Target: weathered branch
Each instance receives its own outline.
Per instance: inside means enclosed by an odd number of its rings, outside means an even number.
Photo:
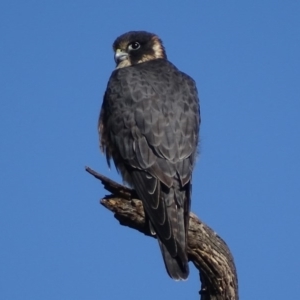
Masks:
[[[238,300],[238,286],[236,270],[233,258],[229,249],[225,242],[210,228],[200,220],[199,220],[195,214],[190,213],[190,220],[188,238],[188,254],[189,260],[193,262],[200,274],[201,286],[200,294],[201,300]],[[123,225],[137,230],[148,236],[154,237],[150,233],[147,223],[145,220],[143,206],[140,200],[138,200],[135,191],[117,183],[87,167],[85,170],[101,181],[105,189],[112,194],[102,199],[101,204],[114,213],[115,218]]]

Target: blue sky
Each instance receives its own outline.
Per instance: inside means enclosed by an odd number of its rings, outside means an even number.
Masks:
[[[299,181],[300,125],[299,119],[300,103],[300,1],[163,1],[107,1],[12,1],[2,0],[0,4],[0,101],[1,105],[0,114],[0,299],[111,299],[198,299],[199,281],[194,266],[187,282],[174,282],[166,274],[157,242],[118,224],[110,213],[99,205],[99,199],[106,194],[99,182],[84,171],[85,164],[120,182],[120,178],[114,169],[109,170],[98,146],[97,120],[107,82],[114,65],[111,44],[117,36],[129,30],[147,30],[158,34],[164,42],[169,59],[178,67],[196,80],[200,95],[202,115],[200,157],[194,172],[192,210],[227,242],[234,256],[239,277],[240,298],[244,300],[257,299],[290,299],[300,294],[299,275],[300,229],[300,185]]]

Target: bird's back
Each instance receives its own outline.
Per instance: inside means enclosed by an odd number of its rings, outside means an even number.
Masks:
[[[196,157],[200,119],[199,101],[194,81],[188,76],[180,71],[172,64],[164,59],[153,60],[130,67],[119,69],[113,72],[107,87],[101,112],[99,126],[101,134],[101,144],[106,154],[108,159],[112,157],[124,180],[134,187],[142,201],[153,231],[157,234],[167,270],[170,276],[175,279],[185,279],[188,275],[186,245],[191,195],[191,185],[192,173]]]

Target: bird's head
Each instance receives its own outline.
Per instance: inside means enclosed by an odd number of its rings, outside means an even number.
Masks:
[[[124,34],[118,37],[113,44],[113,48],[115,55],[116,68],[120,68],[127,67],[137,64],[145,62],[150,60],[162,58],[167,59],[164,47],[160,38],[156,35],[148,32],[142,31],[132,31]]]

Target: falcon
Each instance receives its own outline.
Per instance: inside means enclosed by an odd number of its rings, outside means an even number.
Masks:
[[[179,70],[168,60],[163,43],[157,35],[143,31],[131,31],[118,37],[113,44],[116,66],[110,77],[104,97],[99,119],[98,127],[100,139],[100,148],[105,153],[109,167],[111,158],[117,169],[121,174],[124,181],[135,189],[138,196],[142,201],[146,217],[149,222],[151,233],[157,237],[167,271],[170,277],[176,280],[186,280],[189,274],[187,246],[191,192],[192,173],[197,155],[197,147],[199,138],[200,116],[199,100],[195,83],[193,79]]]

